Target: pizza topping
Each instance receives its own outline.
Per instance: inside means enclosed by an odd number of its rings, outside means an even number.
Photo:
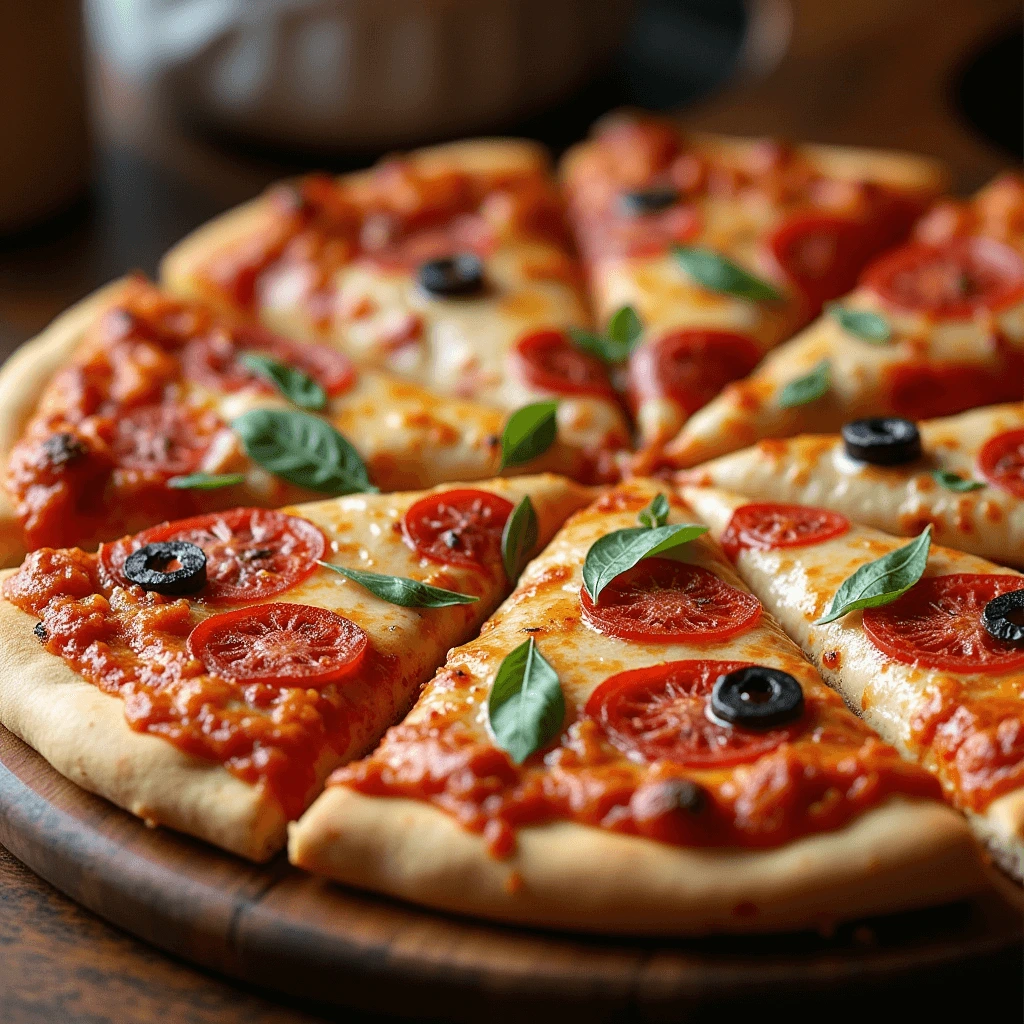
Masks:
[[[872,344],[885,344],[892,340],[892,327],[886,319],[877,313],[867,310],[851,308],[836,302],[826,304],[826,310],[840,325],[844,331]]]
[[[774,302],[782,300],[782,295],[775,286],[755,276],[714,250],[703,247],[676,245],[673,249],[673,255],[685,273],[699,285],[712,291],[730,295],[753,302]]]
[[[831,388],[831,365],[829,359],[823,359],[805,375],[788,382],[779,393],[777,403],[780,409],[790,409],[814,402],[825,396]]]
[[[126,411],[117,417],[111,449],[117,465],[127,470],[158,475],[180,475],[195,471],[206,453],[216,432],[221,429],[222,423],[213,413],[173,403],[155,404]]]
[[[354,582],[388,603],[404,607],[414,607],[437,608],[476,603],[479,597],[437,587],[409,578],[352,569],[321,560],[318,564]]]
[[[662,211],[672,206],[680,200],[680,192],[669,184],[624,192],[620,198],[620,204],[623,211],[629,216],[642,216]]]
[[[544,401],[525,406],[515,411],[506,422],[501,439],[502,460],[501,465],[502,469],[526,464],[543,454],[551,447],[557,437],[557,413],[558,403],[554,401]]]
[[[936,670],[967,673],[998,673],[1020,669],[1024,664],[1024,650],[1020,645],[991,635],[984,622],[986,608],[994,599],[1024,588],[1024,578],[1012,575],[962,573],[923,579],[899,599],[883,608],[870,608],[863,616],[863,630],[875,646],[885,654],[899,662]],[[1020,615],[1016,609],[1007,609],[1013,621]]]
[[[804,700],[802,687],[793,676],[780,670],[763,666],[748,666],[719,675],[712,690],[710,708],[714,716],[732,725],[740,725],[750,729],[773,728],[799,719],[803,712]]]
[[[177,490],[215,490],[244,483],[245,475],[241,473],[219,474],[212,474],[200,472],[170,478],[167,482],[168,487]]]
[[[1016,429],[999,434],[987,441],[982,448],[978,457],[978,465],[981,473],[989,482],[1018,497],[1024,498],[1024,429]]]
[[[842,435],[846,454],[852,459],[874,465],[885,466],[903,465],[920,459],[922,452],[921,439],[917,426],[912,421],[895,417],[877,417],[853,421],[842,426]]]
[[[248,369],[272,383],[282,395],[294,404],[302,408],[316,411],[324,409],[328,400],[324,389],[312,378],[302,370],[264,355],[256,353],[246,353],[241,356],[241,363]]]
[[[1019,645],[1024,643],[1024,590],[1014,590],[996,597],[985,605],[982,617],[982,623],[987,632],[996,639]]]
[[[129,581],[145,590],[167,595],[176,595],[194,593],[202,589],[207,583],[206,556],[202,549],[186,541],[175,540],[171,541],[148,543],[132,552],[124,561],[122,572]]]
[[[958,493],[966,493],[985,488],[985,483],[963,477],[958,474],[943,469],[936,469],[931,473],[932,478],[941,486],[948,490]]]
[[[934,363],[921,360],[914,360],[888,367],[883,376],[883,388],[888,406],[898,415],[917,421],[948,416],[976,407],[1003,402],[1021,401],[1021,381],[1024,377],[1024,355],[1008,346],[1001,346],[997,359],[991,364],[975,362],[948,362]]]
[[[664,493],[660,492],[636,516],[641,524],[649,529],[655,529],[666,525],[670,511],[670,505]]]
[[[537,544],[539,527],[535,509],[528,494],[517,504],[506,522],[502,533],[501,544],[502,559],[508,579],[514,582],[518,579]]]
[[[211,672],[225,678],[251,684],[314,687],[337,681],[352,674],[365,656],[369,643],[366,633],[355,623],[326,609],[302,604],[269,603],[214,615],[202,621],[188,636],[188,651]]]
[[[830,510],[810,506],[769,503],[757,503],[742,506],[735,510],[721,538],[721,544],[727,555],[734,561],[740,551],[745,549],[762,551],[811,546],[841,536],[849,530],[851,523],[843,516]]]
[[[478,293],[484,288],[484,278],[483,265],[479,257],[471,253],[461,253],[430,260],[421,264],[417,275],[420,286],[431,295],[445,298],[466,296]]]
[[[626,361],[638,344],[643,334],[643,325],[633,306],[624,305],[615,312],[610,319],[604,335],[576,328],[569,328],[569,334],[574,345],[579,349],[596,357],[607,364],[615,365]]]
[[[701,567],[665,558],[646,558],[602,588],[599,604],[592,599],[585,585],[579,593],[585,620],[601,632],[622,639],[661,643],[684,642],[716,642],[731,638],[754,627],[761,618],[762,607],[756,598],[727,584],[713,573]]]
[[[405,541],[417,554],[432,561],[488,571],[500,571],[502,565],[501,544],[504,527],[513,510],[512,502],[492,492],[472,489],[457,489],[431,495],[414,503],[404,515],[401,526]]]
[[[44,459],[49,466],[55,468],[63,466],[80,459],[88,453],[88,447],[72,433],[60,432],[47,437],[42,443],[41,448]]]
[[[558,395],[591,395],[610,398],[614,394],[604,365],[599,359],[574,347],[568,334],[562,331],[540,330],[523,336],[510,351],[512,367],[518,376],[529,386]]]

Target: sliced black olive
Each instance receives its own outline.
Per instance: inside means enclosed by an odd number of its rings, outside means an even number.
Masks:
[[[631,191],[624,193],[620,200],[622,208],[628,215],[639,216],[659,212],[675,204],[680,198],[679,191],[670,186],[655,186],[650,188]]]
[[[887,466],[901,465],[915,461],[921,456],[921,439],[917,427],[912,421],[900,418],[864,418],[845,424],[842,428],[845,452],[853,459],[876,465]]]
[[[74,435],[69,433],[57,433],[46,438],[42,445],[44,456],[48,464],[55,467],[64,465],[74,461],[87,454],[88,449],[84,443]]]
[[[982,616],[982,623],[987,632],[993,637],[1010,643],[1019,644],[1024,643],[1024,589],[1008,592],[995,598],[986,604]]]
[[[136,550],[125,560],[123,570],[128,580],[146,590],[168,595],[192,594],[205,586],[207,580],[206,557],[202,549],[186,541],[153,542]],[[167,567],[174,561],[178,562],[179,568],[167,571]]]
[[[45,643],[49,638],[49,634],[47,629],[42,621],[37,622],[33,628],[33,633],[38,640]]]
[[[798,719],[803,711],[803,694],[801,686],[794,677],[782,671],[762,666],[751,666],[720,676],[714,685],[711,698],[711,711],[719,720],[749,728],[766,728],[778,726]]]
[[[483,267],[478,257],[469,253],[464,253],[429,261],[419,265],[418,278],[420,286],[430,294],[445,297],[465,296],[479,292],[483,287],[484,282]]]

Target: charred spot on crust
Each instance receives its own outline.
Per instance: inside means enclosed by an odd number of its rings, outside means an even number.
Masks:
[[[38,640],[43,643],[47,642],[49,638],[49,634],[47,629],[42,621],[38,621],[33,628],[33,633]]]
[[[52,467],[60,467],[80,459],[88,453],[88,448],[81,440],[71,433],[62,432],[51,435],[41,445],[45,463]]]
[[[708,803],[708,795],[705,789],[694,781],[686,779],[671,779],[659,782],[649,787],[646,802],[650,811],[660,814],[679,812],[696,815],[702,812]]]

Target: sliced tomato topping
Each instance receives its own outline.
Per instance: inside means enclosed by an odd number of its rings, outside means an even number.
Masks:
[[[128,586],[122,570],[125,559],[134,551],[150,543],[175,540],[187,541],[202,548],[207,558],[207,585],[198,595],[209,601],[230,603],[265,600],[294,586],[312,574],[327,548],[327,539],[321,530],[308,520],[271,510],[238,508],[225,512],[205,515],[163,524],[112,544],[102,545],[100,553],[104,570],[116,584]]]
[[[1024,257],[1008,246],[989,237],[953,238],[939,247],[914,242],[874,262],[863,275],[863,283],[874,290],[884,301],[898,308],[928,313],[938,317],[954,319],[970,318],[981,309],[998,310],[1024,299]]]
[[[616,674],[600,684],[588,700],[584,712],[599,724],[613,745],[628,756],[639,756],[647,761],[665,760],[684,767],[726,767],[754,760],[792,738],[796,728],[787,727],[756,731],[720,723],[709,716],[710,698],[716,680],[721,676],[749,666],[750,662],[699,660],[682,660]]]
[[[409,508],[402,520],[402,531],[407,544],[418,554],[435,562],[488,570],[501,566],[501,539],[505,524],[514,507],[510,501],[490,492],[472,489],[456,489],[429,496],[422,499]]]
[[[978,457],[978,464],[981,473],[988,481],[1018,497],[1024,498],[1024,429],[1016,429],[999,434],[988,440],[982,448]]]
[[[667,251],[671,245],[688,241],[698,234],[702,225],[700,214],[692,205],[678,205],[659,212],[638,216],[616,214],[607,227],[598,250],[594,255],[610,256],[623,255],[633,258],[643,258],[657,256]]]
[[[688,417],[711,401],[729,383],[749,374],[761,359],[762,353],[753,340],[740,334],[724,331],[690,329],[673,331],[638,348],[631,357],[628,370],[628,395],[635,412],[645,401],[666,397],[678,403]]]
[[[584,587],[580,594],[585,619],[603,633],[623,639],[653,642],[720,641],[749,630],[760,621],[762,607],[756,598],[731,586],[706,569],[666,558],[653,557],[642,561],[616,578],[601,591],[598,604],[594,604]]]
[[[610,396],[614,394],[605,366],[596,358],[575,348],[564,331],[542,330],[524,336],[514,346],[511,356],[515,370],[524,382],[533,387],[556,394]]]
[[[850,528],[850,522],[841,515],[829,510],[810,506],[767,503],[756,503],[742,506],[735,511],[721,538],[722,547],[733,561],[742,549],[765,550],[810,546],[845,534]]]
[[[934,364],[915,362],[894,366],[887,371],[885,381],[890,409],[895,415],[914,420],[929,419],[955,414],[975,407],[1009,401],[1020,401],[1024,360],[1008,352],[1003,367],[998,369],[970,363],[951,363]]]
[[[992,637],[981,623],[985,605],[997,596],[1024,587],[1024,579],[1011,575],[952,574],[922,579],[908,593],[889,605],[865,610],[863,620],[864,631],[879,650],[899,662],[934,669],[966,673],[992,673],[1012,670],[1024,667],[1024,648]]]
[[[355,623],[326,609],[302,604],[269,603],[214,615],[201,622],[190,634],[187,642],[190,654],[202,662],[209,672],[241,682],[287,686],[314,687],[342,679],[357,669],[368,648],[367,634]]]
[[[197,469],[211,442],[213,436],[223,425],[214,413],[174,403],[164,403],[137,407],[117,415],[111,451],[117,464],[124,469],[170,476],[190,473]]]

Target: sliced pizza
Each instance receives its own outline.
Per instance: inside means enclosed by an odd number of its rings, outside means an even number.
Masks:
[[[776,349],[748,378],[732,384],[690,420],[664,450],[667,463],[687,468],[767,438],[837,431],[845,421],[872,416],[895,416],[918,420],[950,415],[983,405],[1021,400],[1024,395],[1024,177],[1007,173],[986,186],[971,201],[938,203],[916,226],[911,242],[878,258],[864,271],[858,288],[795,338]]]
[[[602,362],[572,347],[566,329],[588,323],[579,269],[570,253],[558,192],[543,148],[521,140],[479,139],[439,146],[388,159],[367,171],[336,178],[318,174],[272,188],[266,195],[200,228],[166,255],[161,277],[172,290],[257,315],[268,327],[296,340],[327,339],[361,364],[388,370],[441,394],[478,401],[510,411],[543,398],[560,397],[559,426],[568,442],[599,457],[628,443],[628,428]]]
[[[911,542],[850,522],[840,514],[820,507],[749,503],[746,498],[713,489],[684,488],[686,499],[731,555],[744,580],[817,665],[822,674],[885,740],[937,775],[950,802],[962,809],[999,864],[1020,881],[1024,876],[1024,575],[972,555],[931,545],[929,527]]]
[[[454,650],[409,715],[369,757],[335,773],[321,797],[290,832],[291,861],[337,880],[448,910],[516,922],[596,931],[686,934],[790,929],[957,898],[979,883],[978,857],[966,823],[938,799],[940,788],[925,770],[909,764],[849,712],[748,590],[684,505],[651,482],[637,479],[612,490],[574,517],[526,570],[517,589],[472,642]]]
[[[754,500],[785,504],[822,506],[860,523],[901,536],[914,536],[931,523],[936,542],[1024,569],[1024,406],[1023,402],[981,408],[960,415],[921,422],[885,417],[851,421],[839,435],[801,435],[793,438],[768,440],[677,475],[681,484],[710,486],[738,493]]]
[[[4,576],[0,606],[0,720],[70,779],[152,823],[170,826],[254,860],[265,860],[284,844],[286,823],[306,807],[331,769],[370,748],[387,726],[398,720],[450,647],[470,637],[507,592],[524,556],[547,541],[566,517],[590,499],[587,489],[557,476],[536,476],[392,495],[353,495],[279,510],[240,508],[163,524],[88,553],[78,549],[41,548]]]
[[[850,291],[868,259],[902,239],[943,186],[943,174],[934,162],[904,154],[690,134],[671,122],[642,114],[618,113],[599,122],[592,139],[568,152],[562,167],[570,216],[584,260],[599,321],[604,324],[620,307],[632,307],[644,328],[633,337],[641,343],[632,354],[621,344],[607,357],[627,361],[624,374],[628,398],[635,413],[644,445],[653,448],[675,436],[685,419],[715,397],[726,384],[751,372],[765,353],[815,317],[825,302]]]

